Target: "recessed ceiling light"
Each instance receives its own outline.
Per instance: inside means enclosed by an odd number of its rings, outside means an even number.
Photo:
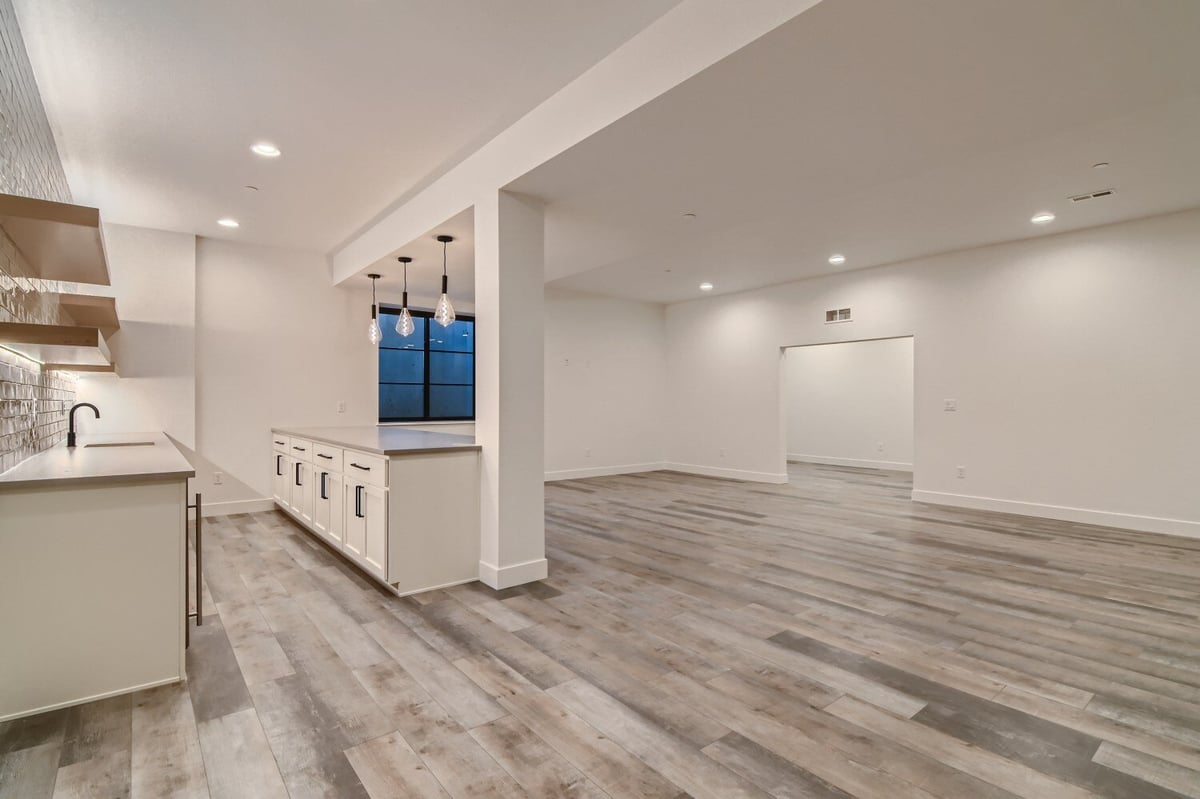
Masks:
[[[221,226],[229,228],[235,228],[239,227],[239,223],[237,220],[230,218],[222,218],[216,221]]]
[[[254,144],[251,148],[253,152],[261,156],[273,158],[281,155],[280,149],[271,143],[265,142],[259,142]]]
[[[1040,212],[1031,217],[1031,222],[1035,224],[1046,224],[1055,220],[1055,214],[1047,211]]]
[[[828,257],[828,262],[832,265],[843,265],[846,261],[846,257],[841,254],[835,254]]]
[[[714,287],[711,282],[704,282],[699,285],[699,289],[702,291],[711,291]]]

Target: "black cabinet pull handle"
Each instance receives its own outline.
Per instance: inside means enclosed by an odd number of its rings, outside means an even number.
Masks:
[[[362,492],[364,487],[360,485],[355,485],[355,514],[356,518],[365,518],[365,515],[362,511]]]
[[[326,491],[326,479],[330,473],[327,472],[321,472],[320,477],[320,498],[323,500],[328,499]]]
[[[317,457],[329,460],[333,460],[333,456],[321,453],[317,453]]]
[[[295,450],[303,452],[306,451],[306,448],[295,446],[291,447]]]
[[[301,486],[300,475],[301,464],[297,463],[295,466],[295,486]]]
[[[287,442],[281,441],[277,441],[277,440],[273,442],[278,445],[285,445],[286,443]]]
[[[350,465],[355,468],[366,471],[370,471],[372,467],[363,466],[359,464],[352,462]]]
[[[282,471],[282,465],[281,461],[283,456],[277,454],[276,459],[277,457],[276,472],[277,476],[282,476],[283,472]]]

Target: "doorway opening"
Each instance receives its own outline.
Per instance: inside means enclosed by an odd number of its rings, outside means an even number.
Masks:
[[[796,346],[784,348],[782,383],[784,447],[789,475],[794,477],[811,470],[810,465],[913,472],[914,458],[914,340],[912,336]]]

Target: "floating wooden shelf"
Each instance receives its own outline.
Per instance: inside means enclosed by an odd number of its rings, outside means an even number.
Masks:
[[[93,327],[0,322],[0,344],[11,350],[43,364],[82,366],[90,365],[109,366],[112,362],[107,343],[100,329]]]
[[[101,231],[99,210],[94,208],[0,193],[0,225],[16,245],[40,279],[102,285],[111,285]]]
[[[45,296],[57,299],[60,309],[66,311],[74,325],[99,328],[107,338],[120,327],[115,298],[111,297],[60,293],[50,293]]]
[[[69,364],[47,363],[43,365],[43,369],[47,371],[68,371],[82,373],[110,374],[117,376],[117,366],[115,363],[106,365],[88,364]]]

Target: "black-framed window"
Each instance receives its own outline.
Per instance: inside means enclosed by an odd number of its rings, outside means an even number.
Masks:
[[[474,384],[475,380],[475,325],[473,316],[458,315],[454,323],[445,328],[433,321],[431,312],[409,310],[416,330],[406,338],[395,331],[399,308],[380,306],[379,321],[383,334],[379,347],[379,417],[381,422],[473,421],[475,414]]]

